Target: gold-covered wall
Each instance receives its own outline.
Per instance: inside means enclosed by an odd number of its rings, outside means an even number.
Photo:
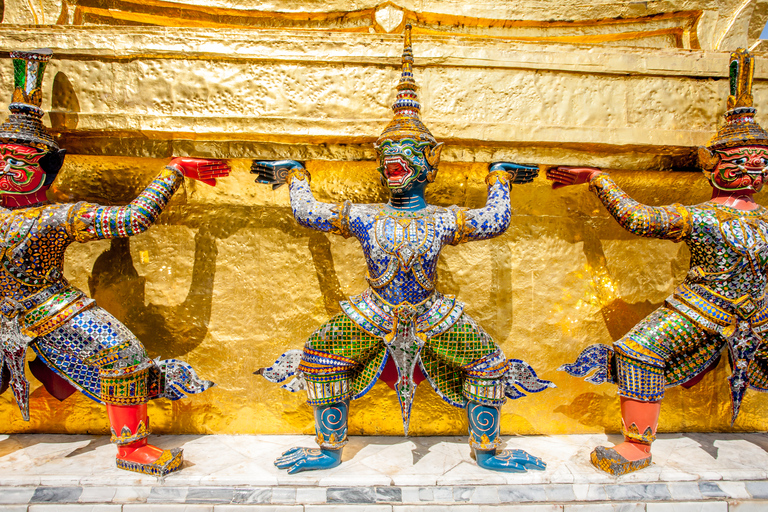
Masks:
[[[51,196],[55,201],[129,202],[175,154],[228,158],[234,171],[215,188],[187,181],[154,228],[135,238],[73,245],[67,253],[65,275],[130,327],[154,356],[183,358],[218,386],[202,394],[179,402],[155,401],[150,408],[155,433],[313,433],[311,411],[301,394],[291,394],[251,373],[288,349],[301,347],[308,334],[339,309],[338,300],[365,289],[364,263],[358,242],[303,229],[292,220],[286,189],[255,185],[249,170],[253,158],[293,158],[306,162],[317,198],[328,201],[382,202],[387,197],[378,179],[371,145],[390,118],[402,42],[398,28],[407,20],[414,22],[415,69],[425,123],[446,146],[438,177],[426,194],[432,204],[477,207],[484,204],[487,163],[500,159],[524,163],[597,165],[607,168],[634,198],[649,204],[695,203],[707,200],[709,187],[693,166],[693,151],[714,133],[726,104],[728,49],[715,43],[756,47],[755,97],[761,122],[768,111],[768,61],[751,26],[766,21],[762,2],[645,2],[646,7],[610,1],[585,9],[573,2],[559,2],[555,13],[546,11],[543,2],[476,3],[474,16],[457,2],[359,4],[348,14],[310,2],[283,2],[269,17],[246,3],[178,4],[174,17],[132,2],[43,2],[34,20],[20,3],[6,0],[0,51],[48,46],[55,51],[44,81],[46,119],[69,154]],[[498,239],[445,249],[439,263],[438,289],[456,295],[509,356],[524,359],[559,387],[505,404],[502,425],[505,434],[554,434],[619,431],[615,386],[594,386],[555,370],[589,344],[616,340],[665,299],[688,270],[688,252],[684,245],[635,237],[621,230],[584,186],[552,191],[543,177],[512,191],[514,214],[510,230]],[[102,408],[77,394],[59,403],[27,372],[33,386],[30,423],[23,422],[9,392],[0,397],[5,432],[108,432]],[[670,389],[661,412],[662,431],[731,430],[725,363],[692,390]],[[352,434],[402,434],[402,424],[395,394],[379,382],[367,396],[353,403],[349,428]],[[444,403],[424,383],[417,393],[411,425],[413,435],[460,434],[467,430],[463,412]],[[734,430],[766,430],[768,396],[751,392],[745,400]],[[11,94],[11,60],[0,58],[0,81]],[[553,40],[565,30],[571,41]]]

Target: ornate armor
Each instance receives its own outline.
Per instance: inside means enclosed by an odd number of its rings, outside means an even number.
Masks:
[[[92,399],[106,404],[114,442],[118,445],[117,467],[162,476],[181,467],[182,457],[181,449],[161,450],[148,444],[149,428],[146,406],[148,400],[161,397],[173,400],[206,390],[214,383],[199,378],[189,364],[173,359],[151,360],[141,343],[123,324],[79,290],[70,285],[62,274],[64,252],[71,243],[118,237],[128,237],[142,232],[153,224],[183,180],[186,172],[193,177],[202,176],[194,159],[176,159],[129,205],[107,207],[83,202],[74,204],[47,204],[45,192],[53,181],[65,156],[41,122],[42,81],[45,64],[51,56],[50,50],[14,53],[15,87],[9,120],[0,127],[0,155],[3,159],[0,174],[0,196],[4,205],[0,209],[0,292],[0,370],[0,393],[9,385],[25,420],[29,419],[29,384],[25,377],[24,364],[27,349],[31,348],[39,358],[29,366],[54,396],[63,399],[77,389]],[[3,382],[3,374],[9,375],[8,382]]]
[[[760,205],[754,210],[741,210],[711,202],[695,206],[676,205],[659,207],[641,205],[627,196],[607,175],[600,175],[591,180],[590,187],[622,227],[637,235],[685,242],[691,250],[691,267],[685,280],[665,302],[662,307],[640,323],[610,348],[599,345],[588,348],[575,364],[562,367],[570,373],[582,376],[595,367],[594,357],[606,362],[615,358],[615,367],[606,364],[598,380],[617,382],[621,396],[647,401],[657,401],[663,397],[664,388],[684,383],[710,367],[724,347],[728,347],[734,371],[730,379],[734,421],[738,414],[740,402],[747,387],[768,392],[768,351],[762,342],[768,323],[768,304],[765,299],[766,267],[768,260],[768,211]]]
[[[681,384],[692,385],[719,361],[721,351],[727,346],[732,372],[729,378],[733,423],[737,418],[743,397],[748,387],[763,391],[768,390],[768,350],[763,339],[768,326],[768,307],[765,297],[768,256],[768,212],[753,201],[752,195],[760,191],[768,175],[768,134],[756,123],[751,91],[754,61],[747,51],[741,49],[730,55],[730,90],[724,124],[706,148],[699,148],[699,161],[713,188],[712,200],[701,205],[652,207],[639,204],[622,191],[609,177],[594,169],[556,168],[549,173],[556,187],[588,181],[592,190],[622,227],[637,235],[685,242],[691,251],[691,267],[684,281],[660,308],[639,323],[613,346],[593,345],[580,354],[576,362],[560,369],[594,383],[611,382],[617,383],[621,399],[624,442],[612,448],[598,447],[591,455],[592,463],[610,474],[619,475],[646,467],[651,463],[650,447],[653,442],[665,387]]]
[[[544,463],[528,454],[496,451],[501,442],[499,436],[500,407],[508,397],[519,398],[526,392],[540,392],[553,384],[539,379],[532,368],[520,360],[507,360],[501,350],[464,310],[464,305],[453,296],[440,294],[435,288],[438,256],[445,246],[500,236],[507,228],[511,219],[510,182],[524,183],[534,178],[536,168],[506,164],[495,164],[488,176],[488,199],[485,207],[476,209],[435,207],[424,202],[423,188],[435,178],[441,147],[420,120],[408,26],[397,98],[393,106],[395,115],[376,143],[382,177],[393,194],[389,204],[323,203],[315,200],[310,189],[310,174],[297,162],[254,162],[254,169],[260,173],[260,182],[278,184],[284,179],[288,183],[294,217],[302,226],[359,240],[367,263],[367,290],[340,303],[342,311],[310,336],[303,351],[294,350],[282,355],[272,367],[259,370],[268,380],[281,383],[294,376],[284,387],[292,391],[306,389],[309,403],[315,407],[317,439],[322,451],[316,453],[298,448],[285,453],[275,464],[292,472],[338,465],[340,448],[346,443],[346,417],[349,400],[363,397],[391,363],[396,371],[392,385],[398,397],[406,435],[409,429],[411,407],[418,382],[425,378],[446,402],[464,409],[470,402],[470,431],[482,425],[482,432],[470,436],[470,444],[478,453],[478,464],[503,471],[523,471],[528,467],[543,469]],[[332,429],[325,419],[331,413],[342,422]]]
[[[25,349],[28,344],[51,369],[92,399],[120,405],[129,405],[160,397],[175,399],[206,390],[212,383],[197,378],[189,365],[178,360],[152,361],[134,335],[114,317],[99,307],[81,291],[69,285],[62,273],[64,252],[71,242],[131,236],[145,230],[153,223],[183,179],[179,170],[168,169],[163,171],[137,199],[127,206],[107,207],[84,203],[41,206],[16,210],[0,209],[0,236],[3,250],[0,283],[3,294],[0,311],[4,318],[3,331],[11,333],[10,339],[25,340],[14,344],[12,350],[3,350],[4,359],[11,372],[11,386],[24,418],[28,420],[28,385],[23,370]]]

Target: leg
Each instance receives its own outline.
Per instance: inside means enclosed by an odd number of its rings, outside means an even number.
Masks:
[[[182,461],[181,450],[162,450],[147,444],[149,428],[146,405],[149,399],[164,395],[158,384],[164,380],[167,388],[173,380],[161,376],[161,370],[148,356],[144,348],[126,327],[106,311],[96,306],[81,312],[53,331],[37,339],[32,347],[49,368],[67,380],[92,399],[105,403],[113,436],[112,440],[118,445],[117,466],[126,469],[161,476],[180,468]]]
[[[638,344],[631,338],[616,343],[615,365],[621,403],[622,429],[625,441],[611,448],[598,447],[591,453],[591,461],[596,467],[613,475],[618,476],[647,467],[651,462],[651,444],[655,438],[661,402],[665,389],[664,361],[660,358],[651,356],[646,347]]]
[[[343,447],[347,442],[347,424],[349,399],[340,402],[314,407],[315,425],[319,449],[314,449],[298,447],[292,448],[285,452],[274,462],[279,469],[288,469],[289,474],[307,470],[328,469],[338,466],[341,461]]]
[[[502,351],[484,331],[466,313],[444,333],[428,340],[422,352],[422,366],[430,383],[443,399],[459,407],[466,407],[469,422],[469,442],[479,466],[488,469],[507,472],[524,472],[528,469],[545,469],[546,465],[542,460],[531,456],[522,450],[497,450],[502,443],[499,435],[501,407],[506,399],[504,378],[509,365]]]
[[[500,418],[500,406],[487,406],[471,401],[467,405],[467,409],[469,428],[469,441],[475,455],[478,465],[486,469],[504,472],[525,472],[529,469],[542,470],[546,469],[546,465],[541,459],[532,456],[526,452],[519,449],[498,451],[501,441],[499,436]]]
[[[666,387],[686,382],[707,369],[717,357],[724,343],[721,337],[711,335],[691,320],[670,307],[661,307],[635,326],[629,333],[613,345],[613,365],[609,359],[606,369],[609,373],[615,372],[612,379],[617,384],[621,402],[622,425],[625,441],[612,448],[599,447],[592,452],[591,459],[594,465],[600,469],[617,476],[641,469],[651,464],[651,444],[655,438],[661,403]]]
[[[599,446],[591,453],[591,461],[598,468],[613,475],[618,476],[647,467],[652,462],[651,445],[656,435],[661,401],[645,402],[621,397],[622,430],[626,441],[611,448]]]
[[[276,466],[292,474],[301,471],[332,468],[340,464],[343,446],[347,443],[347,419],[350,400],[353,394],[364,394],[369,383],[377,378],[385,348],[381,340],[369,335],[358,328],[343,312],[327,322],[311,335],[304,348],[298,368],[303,375],[306,386],[308,404],[314,407],[316,439],[320,449],[294,447],[282,454],[275,462]]]
[[[180,469],[183,459],[182,449],[163,450],[147,443],[150,431],[149,420],[147,413],[148,391],[150,380],[149,373],[153,367],[149,362],[134,367],[115,369],[102,368],[100,372],[101,382],[101,398],[106,406],[112,434],[112,440],[119,447],[115,462],[118,468],[161,477]]]
[[[112,432],[112,441],[118,445],[118,453],[116,457],[116,464],[118,468],[159,476],[164,476],[179,469],[183,461],[182,449],[178,448],[170,450],[163,450],[147,443],[147,438],[149,434],[149,422],[146,403],[132,406],[123,406],[107,404],[107,412]]]

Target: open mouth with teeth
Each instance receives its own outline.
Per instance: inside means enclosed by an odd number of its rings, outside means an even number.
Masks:
[[[404,186],[413,175],[413,171],[408,167],[408,163],[400,156],[387,156],[384,160],[384,173],[388,183],[391,188],[399,188]]]

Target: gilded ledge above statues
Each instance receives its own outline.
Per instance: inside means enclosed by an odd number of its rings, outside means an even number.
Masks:
[[[54,85],[44,95],[43,107],[57,136],[73,153],[160,157],[182,153],[245,159],[256,153],[275,158],[338,160],[371,160],[369,134],[381,132],[390,115],[391,85],[398,72],[399,35],[330,32],[321,37],[306,31],[189,28],[125,27],[38,27],[33,30],[0,25],[0,49],[51,47],[57,56],[49,63]],[[527,161],[535,154],[547,164],[563,163],[585,154],[599,156],[590,164],[630,169],[678,167],[691,158],[693,148],[705,142],[723,107],[710,98],[722,98],[727,86],[727,54],[685,50],[650,52],[641,48],[588,47],[421,35],[418,44],[424,118],[447,145],[444,161],[481,162],[512,158]],[[768,92],[762,81],[768,70],[758,63],[754,93],[758,103]]]

